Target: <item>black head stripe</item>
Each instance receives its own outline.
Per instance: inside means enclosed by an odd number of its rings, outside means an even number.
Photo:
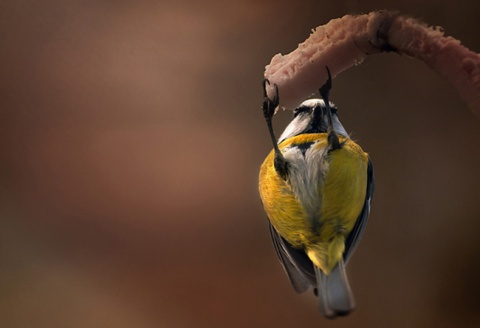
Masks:
[[[294,118],[298,116],[299,114],[306,113],[312,110],[312,108],[308,106],[299,106],[294,110],[293,115]]]

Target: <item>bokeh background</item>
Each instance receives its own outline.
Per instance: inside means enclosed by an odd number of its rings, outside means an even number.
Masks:
[[[421,62],[394,54],[377,55],[335,78],[332,96],[346,128],[371,156],[375,166],[376,192],[368,229],[347,270],[358,303],[356,311],[346,318],[328,321],[319,315],[313,294],[296,295],[276,258],[257,191],[257,170],[271,146],[261,112],[263,68],[274,54],[290,52],[309,35],[311,28],[348,13],[365,13],[375,9],[398,10],[437,25],[475,51],[480,52],[480,1],[369,1],[154,1],[4,0],[0,2],[0,197],[0,328],[55,327],[180,327],[480,327],[480,242],[477,235],[480,228],[480,123],[449,86]],[[279,112],[274,125],[280,132],[290,119],[291,112]]]

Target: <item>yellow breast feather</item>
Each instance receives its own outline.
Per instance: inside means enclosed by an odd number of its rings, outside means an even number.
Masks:
[[[303,174],[292,174],[293,179],[283,180],[276,172],[273,164],[274,156],[273,151],[268,155],[261,167],[260,174],[260,193],[264,208],[271,223],[280,234],[284,238],[295,248],[304,249],[314,264],[327,274],[332,270],[341,258],[345,247],[345,238],[351,232],[362,209],[366,194],[368,155],[352,140],[345,138],[339,138],[343,144],[342,148],[328,152],[327,133],[315,133],[313,134],[304,134],[290,138],[281,143],[279,147],[286,159],[290,170],[297,170]],[[298,152],[302,152],[302,156],[298,156]]]

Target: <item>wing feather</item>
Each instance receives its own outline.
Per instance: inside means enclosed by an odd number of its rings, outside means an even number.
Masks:
[[[270,222],[269,225],[273,243],[278,257],[287,274],[292,285],[296,292],[301,293],[307,291],[310,286],[316,286],[315,272],[312,263],[303,250],[298,250],[294,248],[277,232]]]
[[[370,213],[372,197],[373,197],[374,186],[373,165],[370,158],[368,162],[367,173],[367,187],[366,196],[363,208],[359,216],[353,229],[347,238],[345,245],[344,258],[345,264],[346,264],[354,252],[364,232],[368,219]]]

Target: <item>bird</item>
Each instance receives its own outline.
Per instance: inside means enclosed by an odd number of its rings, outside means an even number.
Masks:
[[[336,106],[329,101],[329,93],[332,86],[331,74],[327,66],[328,80],[319,90],[322,99],[307,99],[294,110],[293,119],[287,126],[277,141],[273,128],[272,119],[280,102],[278,86],[274,84],[274,95],[272,100],[267,95],[266,86],[271,84],[267,78],[262,82],[264,92],[262,110],[273,144],[273,149],[265,159],[260,168],[259,179],[259,191],[263,206],[268,218],[270,231],[276,253],[295,291],[301,294],[313,286],[314,295],[318,296],[319,312],[327,318],[334,318],[347,315],[355,308],[355,301],[350,287],[345,268],[364,232],[370,212],[374,186],[373,166],[370,158],[355,141],[351,139],[339,119]]]

